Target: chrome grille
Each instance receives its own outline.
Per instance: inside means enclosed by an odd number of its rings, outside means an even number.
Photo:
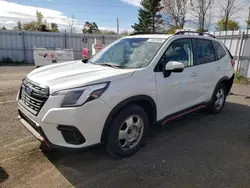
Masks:
[[[32,114],[37,115],[46,101],[49,95],[49,88],[45,86],[41,86],[35,83],[34,83],[26,78],[26,79],[23,80],[20,91],[19,99],[20,99],[19,101],[26,109],[32,113]]]

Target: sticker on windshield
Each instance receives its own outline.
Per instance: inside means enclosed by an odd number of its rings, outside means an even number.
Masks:
[[[162,43],[166,40],[164,39],[151,39],[153,38],[147,40],[149,41],[146,42],[153,42],[158,43]]]

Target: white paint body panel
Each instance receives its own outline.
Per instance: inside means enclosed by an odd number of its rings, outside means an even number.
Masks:
[[[159,72],[155,73],[157,85],[157,98],[158,114],[159,112],[158,118],[161,119],[165,117],[167,115],[177,112],[194,105],[199,103],[203,100],[202,97],[201,86],[199,85],[194,77],[191,77],[191,74],[195,71],[195,67],[191,67],[184,69],[183,73],[171,73],[170,77],[165,78],[163,77],[163,73]]]
[[[232,68],[228,56],[225,57],[225,61],[216,63],[210,63],[202,65],[185,68],[183,72],[179,73],[172,73],[169,77],[164,78],[163,73],[153,71],[163,54],[172,41],[179,38],[197,37],[195,36],[176,36],[160,35],[161,38],[169,38],[155,56],[150,65],[144,68],[136,69],[118,69],[97,65],[85,64],[80,61],[76,61],[47,66],[32,71],[27,77],[34,82],[43,85],[48,86],[51,94],[57,91],[71,88],[80,87],[103,82],[110,81],[110,85],[100,98],[91,101],[79,107],[62,108],[61,104],[64,96],[61,95],[55,96],[50,95],[48,99],[37,116],[33,115],[28,111],[19,103],[19,109],[39,126],[40,125],[50,142],[56,145],[74,148],[81,148],[96,144],[100,142],[103,129],[106,120],[112,109],[121,102],[128,98],[139,95],[146,95],[152,98],[156,105],[157,109],[157,120],[160,120],[166,116],[197,104],[209,101],[217,83],[222,77],[226,77],[230,78],[233,74]],[[75,126],[87,140],[83,145],[74,145],[66,143],[60,131],[57,130],[58,124]],[[131,36],[134,37],[157,37],[153,35],[148,36]],[[219,63],[220,70],[215,71]],[[192,77],[193,72],[198,74]]]

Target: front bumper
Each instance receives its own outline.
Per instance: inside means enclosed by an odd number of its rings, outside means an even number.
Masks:
[[[18,117],[19,121],[23,124],[26,129],[32,133],[35,138],[36,138],[40,141],[45,143],[49,148],[51,148],[53,144],[50,143],[44,134],[42,130],[39,126],[37,126],[35,122],[34,122],[26,116],[19,110],[18,111],[18,115],[19,113]]]
[[[41,127],[36,125],[36,123],[31,120],[26,116],[19,110],[18,111],[19,115],[18,116],[19,121],[23,124],[25,128],[33,134],[33,136],[43,143],[49,148],[64,149],[67,147],[64,147],[52,144],[48,139],[44,133]]]
[[[35,116],[28,111],[21,103],[18,103],[19,119],[22,124],[39,140],[45,143],[48,147],[53,148],[69,148],[78,149],[88,147],[100,143],[103,129],[106,119],[111,110],[109,106],[100,99],[100,98],[89,102],[80,107],[68,108],[62,108],[57,106],[57,101],[62,101],[57,97],[50,97],[45,104],[37,116]],[[69,142],[65,139],[65,135],[63,135],[63,130],[61,130],[61,127],[65,128],[69,127],[73,127],[84,137],[83,142],[76,144]]]

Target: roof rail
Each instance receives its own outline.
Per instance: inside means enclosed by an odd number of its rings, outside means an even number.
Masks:
[[[189,31],[179,31],[174,34],[175,35],[184,35],[186,33],[198,34],[200,36],[205,36],[205,35],[210,37],[217,38],[213,35],[208,33],[201,32]]]
[[[130,34],[130,36],[137,35],[145,35],[150,34],[148,35],[157,34],[163,34],[167,35],[167,33],[161,32],[156,33],[154,32],[155,33],[151,32],[138,32]]]

